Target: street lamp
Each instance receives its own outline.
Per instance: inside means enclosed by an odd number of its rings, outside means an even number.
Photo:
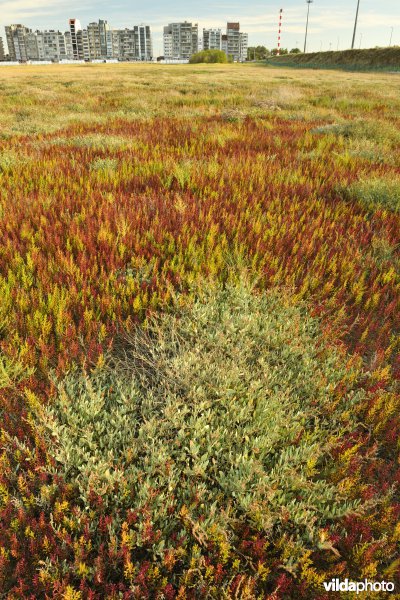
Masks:
[[[359,10],[360,0],[358,0],[357,4],[357,8],[355,20],[354,29],[353,33],[352,44],[351,49],[355,49],[354,48],[356,33],[358,17]]]
[[[307,4],[308,4],[307,15],[306,28],[304,46],[304,53],[306,53],[307,38],[308,32],[309,14],[310,8],[310,4],[314,1],[312,0],[306,0]]]

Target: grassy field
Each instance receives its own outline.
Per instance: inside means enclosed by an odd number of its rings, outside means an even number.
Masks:
[[[392,581],[399,589],[400,502],[399,434],[400,196],[400,84],[397,76],[282,69],[251,65],[77,65],[3,68],[0,72],[0,573],[0,598],[115,599],[327,599],[322,582],[334,579]]]

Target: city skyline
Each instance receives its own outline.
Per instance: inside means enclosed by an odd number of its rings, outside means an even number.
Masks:
[[[279,9],[283,8],[282,46],[290,48],[297,46],[303,47],[306,12],[306,2],[301,0],[254,2],[244,8],[243,3],[236,0],[214,4],[208,1],[203,2],[200,10],[196,4],[190,0],[184,3],[180,0],[173,3],[157,2],[147,6],[139,3],[123,0],[111,6],[108,0],[87,1],[83,7],[81,1],[71,0],[67,3],[63,0],[8,0],[1,2],[0,33],[4,40],[4,26],[14,23],[22,23],[32,29],[46,29],[67,30],[69,18],[76,17],[84,24],[105,18],[113,28],[130,27],[134,23],[147,23],[152,29],[155,55],[163,54],[163,28],[167,23],[186,20],[198,23],[199,28],[223,27],[227,20],[240,22],[242,28],[249,33],[249,46],[264,45],[270,48],[276,47]],[[315,0],[311,6],[307,47],[309,51],[336,49],[350,48],[356,5],[354,0],[337,0],[333,9],[331,0]],[[378,8],[373,0],[362,0],[355,47],[387,46],[392,36],[392,45],[400,45],[400,6],[397,0],[388,0]]]
[[[41,61],[55,62],[66,61],[96,61],[100,60],[137,61],[155,61],[153,50],[151,28],[148,24],[136,25],[132,28],[115,29],[111,27],[106,19],[83,26],[78,19],[72,17],[69,21],[69,30],[65,32],[58,30],[33,30],[22,24],[12,24],[5,27],[6,40],[8,48],[8,60],[14,62]],[[173,22],[163,28],[163,59],[170,61],[188,62],[192,56],[202,49],[223,51],[229,59],[235,62],[244,62],[248,55],[248,34],[240,29],[240,22],[227,22],[225,34],[221,29],[211,29],[199,31],[198,23],[186,22]],[[1,42],[0,49],[0,60],[4,60],[3,46]]]

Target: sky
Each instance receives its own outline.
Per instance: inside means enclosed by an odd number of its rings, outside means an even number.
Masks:
[[[149,24],[152,29],[155,55],[162,55],[162,27],[170,22],[187,20],[198,24],[200,30],[204,27],[226,28],[226,21],[240,21],[241,30],[249,34],[249,46],[263,45],[269,48],[277,47],[279,9],[283,8],[282,47],[296,47],[303,48],[307,10],[306,0],[267,0],[262,1],[236,0],[204,0],[200,3],[193,0],[153,0],[145,3],[141,0],[0,0],[0,34],[5,42],[4,26],[8,24],[21,23],[32,29],[68,29],[68,19],[72,17],[78,18],[83,26],[100,18],[107,19],[112,27],[130,27],[142,23]],[[314,0],[310,7],[310,18],[307,51],[346,49],[350,47],[357,4],[357,0]],[[376,46],[388,46],[392,36],[392,45],[400,45],[400,0],[360,0],[360,9],[355,47],[370,48]]]

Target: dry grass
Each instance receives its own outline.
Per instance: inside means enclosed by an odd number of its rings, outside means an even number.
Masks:
[[[8,67],[1,70],[0,103],[1,137],[54,132],[74,123],[103,123],[111,119],[121,118],[131,120],[175,116],[186,118],[216,115],[229,111],[240,111],[242,115],[261,116],[268,112],[278,111],[281,118],[334,121],[359,114],[361,110],[367,110],[375,120],[398,121],[400,113],[399,79],[390,75],[372,74],[352,74],[336,72],[279,70],[257,65],[120,65],[69,65]]]

